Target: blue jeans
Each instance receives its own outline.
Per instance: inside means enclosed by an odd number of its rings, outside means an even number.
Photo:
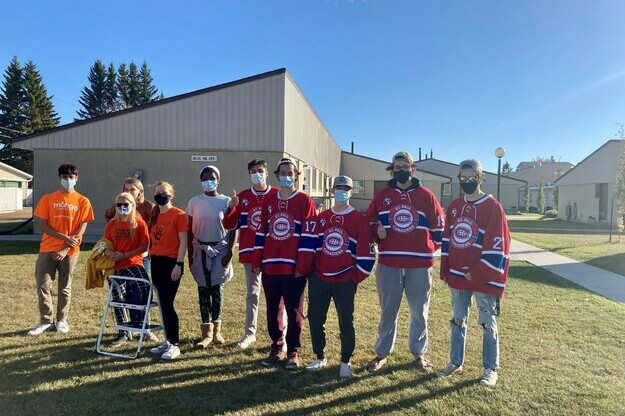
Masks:
[[[467,324],[469,316],[469,309],[472,303],[472,297],[475,296],[476,301],[478,308],[478,324],[482,327],[483,333],[483,339],[482,354],[484,368],[496,369],[499,365],[499,339],[496,318],[497,296],[485,293],[453,289],[452,287],[451,294],[453,316],[450,321],[451,331],[451,337],[450,360],[453,365],[463,365],[464,359],[466,342]]]

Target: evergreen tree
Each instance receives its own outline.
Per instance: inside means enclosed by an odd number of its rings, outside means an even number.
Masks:
[[[512,167],[507,161],[503,164],[501,172],[504,175],[506,175],[512,172]]]
[[[141,94],[141,82],[139,73],[137,65],[132,61],[129,66],[128,76],[129,86],[129,107],[133,107],[141,104],[140,98]]]
[[[559,211],[558,205],[559,199],[559,189],[557,186],[554,188],[553,195],[553,199],[554,209]]]
[[[83,106],[84,110],[78,110],[77,112],[80,119],[86,119],[102,115],[107,113],[107,71],[102,62],[98,59],[90,69],[90,72],[88,78],[90,86],[83,89],[79,102]]]
[[[150,71],[148,67],[146,62],[143,62],[139,75],[140,83],[139,104],[143,104],[148,103],[154,101],[158,99],[158,90],[153,84],[153,79]]]
[[[525,187],[524,198],[524,208],[525,212],[529,212],[530,198],[530,193],[529,186],[527,186]]]
[[[541,180],[538,191],[537,196],[537,209],[539,214],[544,214],[545,202],[545,187],[544,178],[541,178]]]
[[[119,108],[122,109],[128,108],[131,106],[130,101],[130,90],[129,71],[126,64],[122,62],[118,67],[117,80],[117,84],[119,104]]]
[[[24,109],[26,101],[26,93],[24,85],[24,79],[23,70],[16,55],[14,56],[4,73],[4,79],[0,93],[0,137],[1,141],[0,154],[0,161],[8,164],[18,169],[28,172],[32,172],[32,157],[27,157],[28,155],[21,150],[13,148],[13,140],[25,134],[23,125],[25,118]]]
[[[52,101],[52,96],[47,96],[47,90],[42,81],[42,77],[38,71],[35,64],[31,61],[28,61],[24,68],[25,104],[24,112],[25,116],[23,127],[24,131],[29,134],[38,132],[56,127],[59,123],[60,119],[54,108]]]
[[[120,109],[119,96],[119,91],[117,87],[117,73],[114,64],[110,63],[107,71],[106,78],[105,94],[106,104],[106,113],[116,111]]]

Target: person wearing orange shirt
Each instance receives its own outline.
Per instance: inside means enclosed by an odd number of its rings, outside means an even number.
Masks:
[[[143,265],[143,254],[148,248],[149,239],[147,223],[136,214],[136,203],[134,198],[130,193],[122,192],[115,199],[116,213],[114,218],[106,224],[104,237],[113,243],[113,249],[105,249],[105,255],[115,261],[115,275],[122,276],[140,278],[148,280],[148,275]],[[146,283],[134,281],[128,281],[120,285],[112,292],[114,301],[122,301],[135,304],[146,304],[149,287]],[[129,312],[131,326],[141,326],[145,312],[132,309]],[[124,345],[130,338],[130,334],[125,331],[120,331],[117,338],[111,343],[111,347],[118,347]],[[118,325],[126,322],[121,309],[116,309],[115,317]]]
[[[184,267],[183,262],[187,248],[188,221],[185,212],[179,208],[173,206],[171,201],[174,196],[174,188],[169,182],[158,182],[154,188],[154,199],[157,204],[152,211],[149,224],[150,239],[151,273],[153,282],[157,289],[166,337],[164,341],[150,351],[155,354],[161,354],[161,358],[170,360],[180,356],[179,341],[179,319],[174,307],[174,300],[178,290]]]
[[[35,274],[38,292],[38,304],[40,316],[40,324],[28,331],[28,336],[35,336],[55,327],[58,333],[67,333],[69,329],[67,319],[69,312],[71,297],[71,285],[73,270],[78,258],[80,244],[88,222],[95,220],[89,199],[79,194],[74,189],[78,179],[78,169],[73,164],[63,164],[58,169],[58,174],[61,184],[60,190],[42,196],[35,209],[34,214],[38,219],[42,235],[39,253],[35,268]],[[58,272],[58,300],[55,325],[53,316],[52,286]]]

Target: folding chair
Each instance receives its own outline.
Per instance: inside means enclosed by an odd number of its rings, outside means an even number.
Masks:
[[[163,320],[159,302],[153,300],[153,294],[157,291],[149,280],[141,278],[113,275],[109,276],[110,282],[110,287],[98,338],[96,345],[96,349],[97,353],[110,356],[127,359],[135,359],[140,353],[144,337],[147,331],[154,332],[163,330],[162,324]],[[115,327],[116,331],[128,331],[128,333],[139,333],[139,338],[137,348],[134,355],[129,355],[108,351],[102,349],[102,340],[109,312],[112,308],[122,308],[126,316],[128,310],[144,311],[143,320],[139,325],[135,325],[130,322],[125,322],[121,324],[116,322]],[[149,288],[147,299],[145,304],[129,303],[123,299],[119,300],[114,300],[114,290],[121,294],[120,286],[131,281],[143,283]],[[153,308],[158,308],[161,325],[148,325],[149,316],[148,311]]]

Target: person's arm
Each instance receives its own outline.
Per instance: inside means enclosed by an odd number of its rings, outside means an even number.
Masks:
[[[431,195],[432,201],[432,206],[430,212],[430,216],[428,220],[430,224],[430,232],[431,238],[435,245],[437,249],[441,247],[442,237],[443,232],[445,225],[445,214],[438,200],[434,194]]]
[[[358,233],[356,237],[357,242],[356,249],[356,271],[354,283],[358,284],[367,278],[371,272],[375,262],[375,251],[374,244],[372,240],[368,222],[365,217],[361,215],[357,231]]]
[[[231,260],[233,256],[233,247],[236,240],[236,230],[231,230],[228,234],[228,246],[226,255],[222,256],[221,262],[223,267],[227,267]]]
[[[62,233],[51,227],[45,219],[39,218],[40,222],[39,225],[42,232],[47,234],[62,241],[66,244],[68,249],[75,246],[79,243],[79,239],[74,236],[69,236]],[[86,222],[85,225],[86,228]]]
[[[187,230],[178,232],[179,244],[177,256],[177,263],[183,263],[187,248],[188,234]],[[181,278],[183,270],[184,265],[177,265],[173,269],[171,275],[171,281],[177,281]]]

